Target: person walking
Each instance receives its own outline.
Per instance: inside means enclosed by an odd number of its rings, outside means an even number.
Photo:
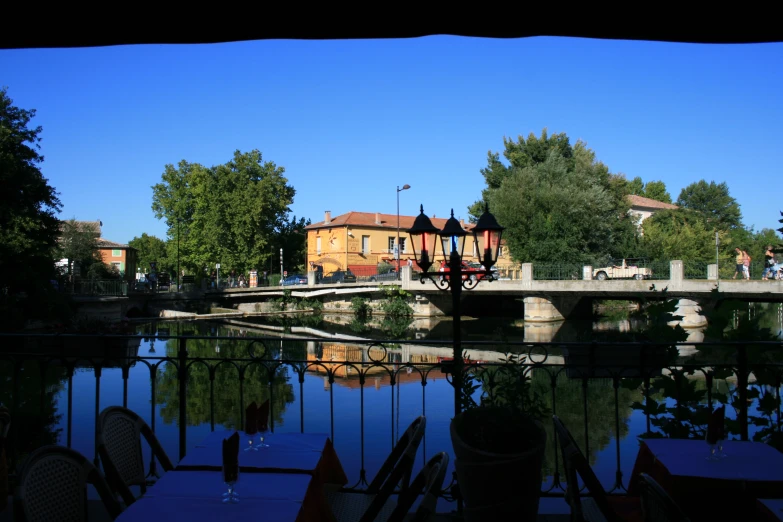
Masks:
[[[742,275],[744,270],[744,258],[743,251],[739,247],[735,247],[735,254],[736,252],[735,261],[735,272],[732,279],[736,279],[737,275]]]
[[[774,254],[772,251],[772,245],[768,245],[765,252],[765,256],[764,269],[762,273],[762,280],[768,280],[771,275],[774,279],[773,267],[775,264],[775,259]]]
[[[746,280],[750,280],[750,273],[749,268],[751,260],[751,258],[745,249],[742,251],[743,257],[743,269],[744,277]]]

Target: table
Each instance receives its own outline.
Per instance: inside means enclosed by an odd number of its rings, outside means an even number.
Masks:
[[[691,518],[717,520],[731,518],[730,512],[734,511],[741,515],[755,510],[755,498],[768,498],[783,497],[783,455],[771,446],[758,442],[724,441],[725,458],[715,461],[707,460],[708,446],[704,440],[667,439],[648,439],[642,442],[634,467],[628,489],[629,495],[638,495],[638,475],[643,472],[649,475],[665,489]]]
[[[121,522],[147,521],[155,519],[195,521],[244,520],[263,514],[264,521],[332,521],[333,517],[326,501],[324,490],[325,485],[342,486],[347,483],[347,479],[331,442],[326,434],[275,434],[267,438],[268,447],[261,448],[257,451],[244,451],[241,445],[239,454],[240,476],[235,488],[241,498],[239,504],[222,504],[221,494],[227,490],[222,480],[222,441],[233,434],[233,429],[211,433],[179,462],[174,471],[167,473],[138,500],[122,513],[117,520]],[[241,444],[245,444],[249,437],[243,432],[239,432]]]

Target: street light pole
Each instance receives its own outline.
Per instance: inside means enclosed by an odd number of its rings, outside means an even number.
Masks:
[[[420,214],[409,231],[412,246],[419,266],[422,270],[420,281],[423,285],[427,278],[435,284],[438,289],[451,292],[452,300],[453,332],[453,360],[449,368],[445,370],[452,375],[452,385],[454,389],[454,410],[456,416],[461,412],[464,365],[461,342],[461,295],[463,288],[472,289],[483,279],[493,281],[494,277],[491,271],[496,262],[503,229],[489,212],[487,207],[472,231],[472,235],[480,257],[484,270],[470,273],[476,278],[463,278],[462,259],[467,232],[454,217],[453,212],[442,230],[435,228],[428,217],[424,214],[422,205]],[[448,272],[430,271],[436,256],[438,247],[436,242],[440,242],[444,260],[448,259]]]
[[[400,272],[400,254],[401,256],[400,247],[400,221],[399,198],[399,193],[404,190],[410,189],[410,185],[406,184],[401,188],[397,185],[397,236],[396,243],[397,277],[398,281],[401,277]]]
[[[180,227],[181,219],[178,218],[177,223],[177,278],[176,276],[177,284],[177,291],[181,290],[180,281]]]

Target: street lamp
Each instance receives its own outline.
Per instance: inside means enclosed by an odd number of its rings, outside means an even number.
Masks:
[[[177,274],[176,278],[177,282],[177,291],[179,292],[181,288],[180,283],[180,225],[182,221],[182,218],[177,218]]]
[[[493,215],[489,213],[487,204],[472,233],[484,270],[472,273],[478,277],[463,279],[462,255],[468,233],[454,217],[453,210],[443,229],[439,231],[424,213],[422,204],[420,214],[415,220],[412,228],[408,230],[418,265],[423,271],[420,280],[423,285],[426,278],[434,283],[441,291],[451,290],[452,300],[453,332],[453,361],[451,367],[455,414],[459,414],[461,409],[462,377],[464,364],[461,343],[461,321],[460,298],[463,287],[468,290],[474,288],[481,279],[494,280],[492,269],[497,260],[500,242],[504,228],[499,225]],[[444,261],[448,261],[448,271],[440,272],[429,272],[437,256],[437,242],[438,238]]]
[[[400,247],[400,222],[399,199],[399,193],[404,190],[411,189],[410,185],[406,184],[401,188],[397,185],[397,238],[396,247],[397,253],[396,257],[397,259],[397,279],[400,280],[400,254],[401,256]]]

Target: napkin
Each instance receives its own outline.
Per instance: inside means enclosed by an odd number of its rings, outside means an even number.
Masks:
[[[252,402],[246,409],[245,420],[245,428],[244,430],[247,435],[252,435],[257,433],[258,427],[258,417],[259,411],[256,402]]]
[[[267,400],[258,407],[257,417],[258,419],[258,430],[263,432],[268,430],[268,422],[269,416],[270,402],[268,398]]]
[[[718,440],[723,439],[724,433],[725,405],[717,408],[711,413],[708,423],[706,439],[709,444],[716,444]]]
[[[223,468],[224,482],[229,483],[238,481],[239,465],[238,461],[239,447],[239,434],[235,431],[234,434],[227,439],[222,440],[222,450]]]

